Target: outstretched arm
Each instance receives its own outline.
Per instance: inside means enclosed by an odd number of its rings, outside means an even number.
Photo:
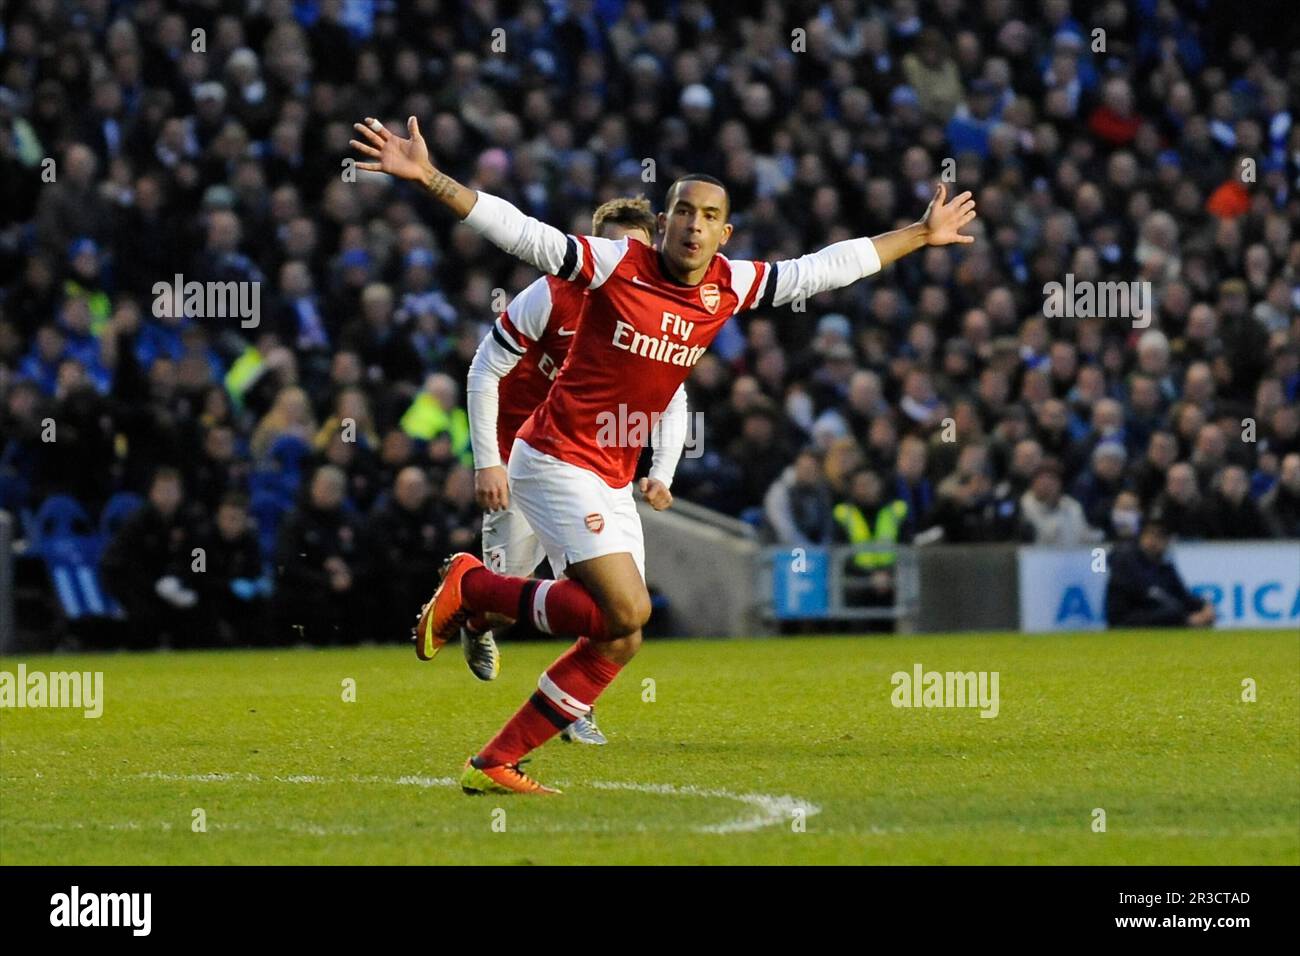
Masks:
[[[593,288],[600,286],[627,251],[627,239],[609,240],[591,236],[573,237],[524,213],[504,199],[467,188],[434,166],[414,115],[407,120],[408,140],[397,137],[372,116],[353,126],[361,138],[350,140],[351,147],[374,160],[356,163],[358,169],[385,173],[416,184],[476,231],[508,253],[546,273]]]
[[[975,238],[959,231],[976,217],[974,200],[968,191],[946,201],[946,187],[940,184],[923,217],[910,226],[873,237],[844,240],[797,259],[768,263],[751,263],[757,285],[755,295],[741,298],[753,307],[784,305],[801,296],[807,297],[849,285],[876,272],[903,257],[927,245],[968,244]]]
[[[907,227],[873,237],[871,241],[878,254],[883,267],[927,245],[967,244],[975,242],[975,237],[961,234],[960,230],[976,218],[975,201],[969,190],[947,201],[946,187],[941,183],[921,220]]]

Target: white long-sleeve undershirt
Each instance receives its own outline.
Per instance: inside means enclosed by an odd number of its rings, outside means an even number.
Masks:
[[[525,214],[506,200],[481,192],[464,222],[499,247],[544,272],[566,280],[582,281],[593,290],[603,284],[627,252],[629,239],[612,240],[588,236],[579,240]],[[730,261],[733,288],[741,302],[751,301],[753,307],[785,305],[802,295],[806,297],[846,286],[881,270],[879,254],[870,238],[860,237],[841,241],[795,259],[768,264],[743,260]],[[753,296],[748,295],[754,281],[763,283]],[[584,258],[591,255],[590,269]]]

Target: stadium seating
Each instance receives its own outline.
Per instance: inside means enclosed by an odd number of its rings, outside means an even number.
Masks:
[[[58,495],[46,499],[33,517],[30,553],[40,558],[45,565],[54,592],[64,615],[69,620],[113,615],[116,605],[102,588],[97,563],[103,548],[103,540],[82,505],[70,496]]]
[[[140,495],[127,491],[122,491],[112,496],[105,505],[100,514],[99,530],[103,544],[105,547],[113,535],[128,518],[142,505],[144,500]]]

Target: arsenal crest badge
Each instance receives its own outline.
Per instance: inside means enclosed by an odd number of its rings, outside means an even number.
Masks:
[[[711,314],[715,314],[720,302],[720,293],[719,286],[715,283],[711,283],[700,286],[699,292],[701,301],[705,309]]]
[[[586,525],[591,532],[598,535],[603,529],[605,524],[603,515],[596,513],[590,513],[585,518]]]

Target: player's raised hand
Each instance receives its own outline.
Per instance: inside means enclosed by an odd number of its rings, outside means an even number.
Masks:
[[[509,489],[506,468],[499,465],[476,470],[475,475],[475,495],[479,507],[486,511],[505,510],[509,505]]]
[[[374,160],[356,163],[358,169],[387,173],[397,178],[417,183],[434,198],[445,205],[460,218],[465,219],[477,200],[477,192],[463,186],[450,176],[440,171],[431,163],[427,146],[420,132],[416,117],[410,116],[407,122],[408,139],[404,139],[390,132],[376,119],[369,117],[353,126],[363,138],[350,140],[350,146]]]
[[[354,126],[361,138],[350,140],[350,145],[359,152],[375,160],[356,163],[358,169],[387,173],[397,178],[422,183],[426,182],[433,169],[426,144],[420,132],[416,118],[412,115],[407,122],[408,138],[404,139],[393,134],[377,119],[369,117]]]
[[[927,245],[966,244],[975,242],[975,237],[961,234],[960,230],[976,217],[975,202],[971,192],[967,191],[947,201],[946,185],[940,183],[934,196],[930,203],[922,220],[927,229],[926,240]]]
[[[665,510],[672,505],[673,497],[667,486],[660,480],[646,477],[640,480],[639,487],[645,500],[657,511]]]

